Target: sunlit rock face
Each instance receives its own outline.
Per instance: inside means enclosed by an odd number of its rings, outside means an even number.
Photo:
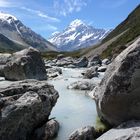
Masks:
[[[105,76],[99,85],[94,91],[94,95],[96,100],[97,110],[99,115],[101,119],[112,125],[117,125],[121,123],[122,122],[132,119],[140,119],[140,90],[140,38],[136,41],[125,50],[109,65],[106,73]]]
[[[45,65],[41,57],[41,55],[39,51],[33,48],[30,48],[14,53],[9,59],[4,68],[4,75],[7,80],[17,80],[32,79],[43,80],[47,79],[46,70]]]
[[[0,86],[0,136],[0,140],[30,140],[30,136],[31,137],[34,130],[39,127],[46,123],[48,120],[49,115],[59,96],[57,91],[55,90],[53,86],[44,81],[30,80],[26,80],[24,81],[16,82],[4,86]]]

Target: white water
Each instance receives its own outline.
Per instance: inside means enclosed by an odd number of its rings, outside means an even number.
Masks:
[[[96,122],[96,116],[97,116],[95,104],[94,100],[93,100],[88,96],[86,95],[86,91],[71,90],[67,89],[67,86],[71,83],[79,80],[83,78],[80,77],[83,70],[84,69],[71,69],[63,68],[63,75],[55,79],[49,81],[49,83],[53,84],[55,88],[59,93],[60,96],[56,104],[51,113],[51,116],[49,117],[56,117],[56,119],[60,124],[60,129],[58,135],[55,140],[64,140],[68,139],[68,137],[75,129],[89,125],[94,126]],[[98,78],[94,80],[96,81],[94,82],[98,82],[99,78]]]

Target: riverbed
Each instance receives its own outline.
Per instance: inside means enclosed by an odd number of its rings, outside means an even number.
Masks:
[[[80,80],[82,80],[82,76],[81,74],[84,69],[75,69],[63,68],[63,74],[60,76],[52,80],[49,80],[49,83],[54,85],[55,89],[58,91],[60,96],[56,104],[51,113],[50,119],[52,117],[56,117],[56,119],[60,124],[60,129],[58,135],[55,139],[56,140],[64,140],[68,139],[68,137],[75,129],[86,126],[90,125],[91,126],[95,126],[97,114],[94,100],[92,99],[87,95],[88,91],[84,91],[74,90],[67,89],[67,86],[71,83]],[[99,82],[100,80],[100,78],[94,78],[95,82]]]
[[[69,136],[75,129],[90,125],[91,126],[95,126],[97,114],[96,109],[95,103],[93,99],[88,95],[89,91],[84,91],[67,89],[67,86],[76,81],[84,80],[83,79],[81,73],[86,69],[82,68],[78,69],[66,68],[62,68],[62,75],[59,76],[50,80],[48,80],[48,83],[52,84],[59,93],[59,97],[57,102],[52,111],[50,117],[51,118],[55,117],[58,122],[60,123],[60,127],[58,135],[54,140],[67,140]],[[10,81],[5,81],[4,78],[0,77],[0,85],[1,87],[5,87],[8,84],[13,83]],[[95,83],[99,83],[103,76],[103,75],[101,72],[99,78],[95,78],[93,79]]]

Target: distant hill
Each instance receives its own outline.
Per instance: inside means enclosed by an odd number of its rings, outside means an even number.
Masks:
[[[43,52],[48,51],[55,51],[57,50],[55,46],[45,39],[33,31],[29,28],[25,26],[22,22],[12,15],[0,12],[0,34],[1,40],[0,45],[1,45],[0,49],[2,48],[4,49],[0,50],[1,51],[3,50],[16,51],[31,46]],[[2,39],[3,37],[3,41]],[[4,42],[5,41],[7,42]],[[14,45],[11,45],[12,44]]]
[[[81,49],[80,53],[85,55],[89,57],[94,55],[98,53],[104,58],[107,57],[111,56],[111,57],[115,56],[121,52],[123,50],[137,38],[140,34],[140,5],[138,5],[135,10],[130,13],[128,17],[113,30],[101,43],[102,44],[97,45],[96,47],[94,46],[88,49],[82,50]]]
[[[98,29],[93,27],[89,25],[78,19],[76,19],[70,23],[68,27],[61,32],[56,33],[51,37],[50,37],[49,41],[55,45],[58,49],[58,50],[63,51],[70,51],[77,50],[79,49],[88,47],[98,43],[102,41],[111,31],[112,30]]]

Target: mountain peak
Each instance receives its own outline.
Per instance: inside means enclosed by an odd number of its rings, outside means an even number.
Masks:
[[[70,27],[71,25],[73,27],[74,25],[74,27],[82,25],[86,25],[83,21],[79,19],[76,19],[70,23]]]
[[[77,20],[72,21],[67,28],[66,28],[61,32],[60,32],[57,34],[55,34],[49,38],[49,41],[55,45],[56,45],[59,50],[62,51],[71,51],[83,48],[88,47],[97,43],[98,43],[107,36],[110,31],[110,30],[108,31],[104,29],[97,29],[85,23],[81,20],[79,19],[75,19]]]
[[[14,20],[17,21],[18,20],[15,16],[2,12],[0,12],[0,19],[3,21],[8,21],[6,22],[10,23]]]
[[[1,11],[0,14],[0,18],[3,19],[7,20],[7,19],[11,18],[15,20],[18,20],[16,17],[10,14],[5,13]]]
[[[56,50],[55,46],[39,35],[26,26],[19,20],[14,16],[13,15],[2,12],[0,12],[0,34],[4,35],[7,38],[11,41],[19,45],[16,47],[12,49],[14,50],[18,49],[17,50],[31,46],[36,48],[40,50],[41,51],[52,51],[52,50],[56,51]]]

